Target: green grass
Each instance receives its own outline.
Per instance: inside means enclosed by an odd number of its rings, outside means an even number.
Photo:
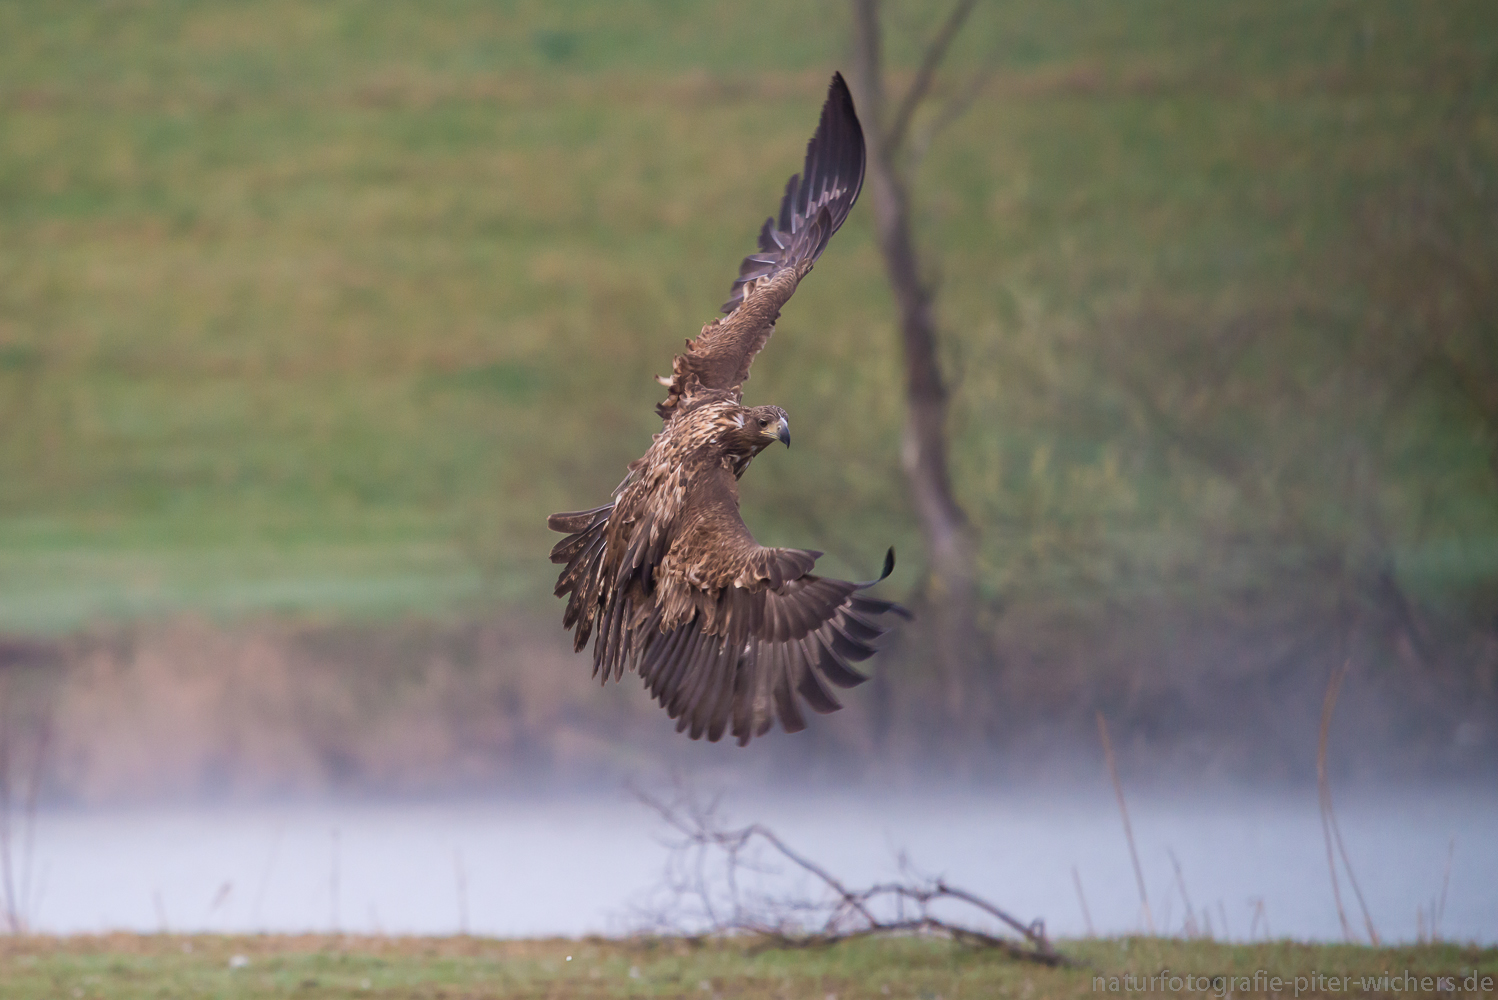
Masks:
[[[131,936],[119,935],[101,938],[11,939],[0,942],[8,998],[108,997],[112,1000],[166,996],[267,997],[695,997],[852,998],[1017,997],[1023,1000],[1095,994],[1094,977],[1120,977],[1187,976],[1283,977],[1279,996],[1296,990],[1295,977],[1305,977],[1297,996],[1370,995],[1357,986],[1358,978],[1409,973],[1416,977],[1457,976],[1498,977],[1498,951],[1448,945],[1378,949],[1274,943],[1239,945],[1145,939],[1069,941],[1065,951],[1085,963],[1083,967],[1053,970],[931,940],[863,941],[810,951],[757,951],[748,943],[714,942],[698,945],[669,940],[501,941],[473,938],[417,939]],[[1309,981],[1313,974],[1353,977],[1353,990],[1331,989],[1327,980]],[[1234,996],[1266,996],[1272,991],[1259,987],[1231,990]]]
[[[670,3],[256,3],[3,3],[0,24],[0,629],[60,632],[99,618],[181,613],[442,614],[549,594],[545,514],[599,503],[653,431],[654,375],[721,302],[736,264],[799,158],[830,70],[846,63],[846,8],[837,2],[770,8]],[[995,600],[1087,602],[1270,589],[1329,558],[1358,566],[1393,555],[1426,594],[1450,595],[1449,549],[1488,553],[1462,563],[1455,604],[1498,581],[1494,426],[1438,377],[1396,393],[1368,325],[1391,310],[1368,289],[1367,213],[1444,149],[1480,174],[1498,160],[1494,78],[1498,21],[1488,3],[1135,2],[1017,3],[980,10],[952,57],[959,74],[994,52],[1001,72],[961,125],[936,140],[919,175],[918,223],[941,276],[940,307],[955,384],[954,461],[960,494],[983,533],[983,587]],[[745,487],[746,516],[763,541],[826,548],[828,571],[868,576],[888,543],[918,554],[918,534],[899,482],[900,364],[867,207],[859,209],[787,312],[747,391],[790,410],[798,447],[760,460]],[[891,10],[891,61],[906,77],[939,10]]]

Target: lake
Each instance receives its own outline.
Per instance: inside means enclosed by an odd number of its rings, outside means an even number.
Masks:
[[[35,931],[67,934],[106,931],[338,931],[355,933],[537,936],[627,933],[641,927],[662,883],[668,831],[658,815],[622,792],[591,795],[513,796],[449,803],[357,803],[44,811],[37,819],[30,869],[15,846],[18,888],[29,870],[27,914]],[[730,821],[767,823],[791,846],[851,884],[891,878],[902,850],[916,869],[977,893],[1025,920],[1042,918],[1055,937],[1141,932],[1146,920],[1116,803],[1109,788],[1061,795],[995,791],[790,794],[741,793],[725,796],[720,807]],[[1314,794],[1213,797],[1139,796],[1128,803],[1155,928],[1178,934],[1185,925],[1188,897],[1198,926],[1226,938],[1340,939],[1342,933],[1332,894],[1320,816]],[[1345,844],[1376,928],[1385,941],[1412,941],[1437,910],[1443,938],[1498,943],[1498,799],[1493,794],[1403,790],[1338,798],[1338,815]],[[1340,885],[1349,920],[1362,934],[1361,910],[1345,877]]]

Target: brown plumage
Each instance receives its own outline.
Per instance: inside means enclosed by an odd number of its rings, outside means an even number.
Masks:
[[[576,651],[593,639],[595,676],[619,678],[627,666],[639,672],[650,691],[691,737],[715,741],[730,730],[741,745],[766,732],[777,715],[787,733],[806,727],[797,696],[822,714],[840,707],[829,686],[852,687],[867,679],[849,665],[873,655],[887,613],[909,616],[902,607],[861,594],[871,584],[827,579],[810,574],[821,552],[758,546],[739,515],[738,480],[756,455],[776,439],[790,445],[787,415],[777,406],[743,407],[742,390],[754,357],[767,343],[780,312],[856,202],[864,174],[864,141],[848,89],[839,73],[832,83],[802,169],[786,186],[778,218],[767,219],[759,235],[759,252],[744,259],[722,317],[707,324],[674,360],[666,399],[656,407],[665,424],[644,456],[632,463],[612,502],[589,511],[553,514],[548,526],[569,535],[551,550],[552,562],[565,564],[554,593],[569,597],[563,626],[574,630]],[[893,569],[892,549],[879,580]]]

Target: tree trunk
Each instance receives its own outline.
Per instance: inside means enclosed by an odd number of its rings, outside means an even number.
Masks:
[[[924,280],[911,228],[908,188],[897,167],[898,148],[891,148],[881,65],[881,37],[876,0],[853,0],[855,79],[868,152],[868,176],[879,244],[898,309],[906,379],[907,412],[902,445],[902,463],[914,506],[922,525],[928,559],[925,609],[948,713],[963,737],[972,735],[981,719],[982,707],[977,675],[983,654],[976,626],[975,533],[952,492],[947,453],[948,393],[939,367],[932,291]]]

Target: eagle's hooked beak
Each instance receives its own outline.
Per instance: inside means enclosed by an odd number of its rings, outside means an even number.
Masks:
[[[778,422],[776,438],[789,448],[791,441],[788,422],[783,416]]]

